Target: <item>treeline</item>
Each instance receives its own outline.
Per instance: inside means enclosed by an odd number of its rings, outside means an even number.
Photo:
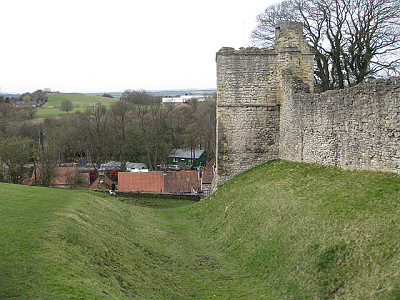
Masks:
[[[262,13],[257,16],[257,25],[252,34],[252,45],[272,47],[275,43],[275,25],[281,21],[296,21],[304,24],[304,33],[315,54],[315,70],[314,74],[316,91],[324,91],[334,89],[342,89],[348,86],[352,86],[375,78],[395,76],[400,75],[400,4],[399,0],[284,0],[278,3],[268,6]]]
[[[142,162],[146,164],[152,169],[156,169],[158,164],[164,164],[168,156],[174,148],[193,148],[206,150],[211,159],[215,154],[215,95],[210,95],[206,101],[199,102],[195,101],[189,106],[164,106],[152,96],[142,91],[136,92],[130,91],[124,96],[136,94],[135,100],[124,97],[113,103],[110,108],[99,104],[84,111],[56,118],[47,118],[42,121],[29,120],[13,122],[10,115],[3,114],[1,118],[3,126],[1,134],[0,153],[0,159],[8,165],[8,180],[19,184],[25,177],[23,165],[32,163],[50,168],[58,163],[64,163],[77,161],[81,158],[85,158],[98,166],[102,163],[111,160],[123,162]],[[13,149],[21,149],[17,156]]]
[[[41,105],[48,101],[48,95],[49,91],[39,90],[34,91],[36,92],[31,93],[27,92],[22,94],[17,97],[6,97],[2,95],[0,95],[0,104],[5,103],[12,103],[16,101],[31,101]]]

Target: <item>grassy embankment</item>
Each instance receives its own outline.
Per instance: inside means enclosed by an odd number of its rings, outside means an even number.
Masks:
[[[83,94],[77,93],[48,93],[49,100],[44,105],[43,107],[38,109],[34,117],[45,117],[58,115],[67,114],[67,112],[59,110],[59,108],[62,102],[67,99],[71,100],[74,106],[73,110],[69,112],[69,113],[73,113],[77,111],[85,111],[88,107],[92,107],[96,103],[100,103],[109,106],[112,102],[116,101],[116,99],[105,97],[95,96],[91,96]]]
[[[43,298],[103,298],[176,299],[201,298],[243,299],[320,298],[400,298],[400,179],[398,175],[372,172],[344,171],[333,168],[280,161],[274,161],[242,174],[223,186],[212,196],[192,205],[172,200],[162,200],[157,205],[167,209],[147,207],[103,195],[91,192],[28,187],[0,184],[0,211],[1,215],[0,264],[0,297]]]

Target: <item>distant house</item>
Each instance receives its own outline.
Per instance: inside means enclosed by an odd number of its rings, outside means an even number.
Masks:
[[[162,98],[162,104],[165,105],[183,105],[188,103],[184,103],[184,100],[179,97],[166,97]]]
[[[132,163],[128,162],[126,165],[126,171],[129,172],[148,172],[148,169],[145,164],[141,163]]]
[[[203,180],[203,184],[211,184],[213,180],[215,175],[216,165],[216,160],[214,157],[212,160],[207,163],[203,170],[202,179]]]
[[[205,101],[205,97],[201,95],[181,95],[183,96],[175,97],[163,97],[162,100],[162,104],[165,105],[169,104],[170,105],[187,105],[191,103],[194,99],[197,99],[198,102]]]
[[[83,187],[88,187],[89,183],[89,178],[88,174],[82,174],[78,172],[75,168],[71,167],[58,167],[54,168],[55,175],[52,181],[52,186],[57,187],[70,187],[75,181],[80,182],[81,182],[80,186]]]
[[[51,180],[51,187],[67,188],[72,186],[78,182],[80,187],[89,187],[89,174],[82,174],[78,172],[76,168],[72,167],[53,167],[53,176]],[[30,179],[25,180],[24,184],[31,185],[35,184],[35,176],[38,181],[40,177],[41,170],[42,169],[38,168],[35,175],[35,172],[34,170]]]
[[[178,171],[148,172],[144,173],[138,172],[118,172],[118,187],[120,191],[136,191],[145,192],[168,193],[196,193],[203,192],[206,196],[210,193],[215,173],[215,158],[204,166],[195,171]]]
[[[127,172],[147,172],[148,170],[145,164],[141,163],[138,163],[126,162],[126,168]],[[106,170],[117,170],[121,171],[122,169],[122,162],[110,161],[106,163],[100,165],[100,168]]]
[[[78,163],[70,164],[62,164],[62,166],[66,167],[68,166],[73,167],[79,172],[84,174],[88,174],[90,181],[91,186],[99,177],[99,173],[100,173],[109,178],[111,181],[116,182],[118,181],[118,173],[122,171],[122,163],[115,161],[110,161],[106,163],[102,163],[98,168],[95,164],[90,163],[88,159],[79,159]],[[148,170],[145,164],[140,163],[136,163],[126,162],[126,168],[128,172],[147,172]]]
[[[190,166],[192,165],[197,167],[201,166],[205,166],[207,163],[207,153],[203,150],[180,149],[176,149],[168,156],[168,160],[167,160],[169,165],[185,165]]]
[[[98,179],[100,170],[105,176],[106,176],[110,178],[112,180],[116,182],[118,178],[118,174],[121,170],[122,169],[110,166],[97,168],[96,166],[90,164],[86,165],[88,166],[82,167],[77,166],[75,169],[81,173],[85,174],[89,174],[90,181],[90,185],[91,185]]]
[[[41,104],[40,103],[36,103],[36,101],[15,101],[14,104],[14,106],[19,107],[41,107]]]

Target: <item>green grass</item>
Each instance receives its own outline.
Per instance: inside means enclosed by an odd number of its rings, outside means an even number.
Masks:
[[[83,94],[77,93],[48,93],[48,102],[45,103],[42,108],[38,108],[36,112],[35,116],[40,118],[61,115],[65,115],[68,113],[59,109],[62,102],[67,99],[72,101],[74,107],[72,111],[69,112],[69,114],[73,113],[77,111],[84,112],[88,107],[92,107],[96,103],[100,103],[107,106],[118,100],[112,98],[97,96],[91,96]]]
[[[67,115],[67,113],[66,111],[62,111],[58,108],[38,108],[34,116],[35,117],[47,117],[61,115]],[[72,114],[76,112],[77,111],[83,112],[88,108],[86,107],[74,107],[72,111],[68,112],[68,114]]]
[[[278,161],[273,161],[236,177],[211,196],[199,202],[159,199],[155,200],[111,198],[104,194],[85,191],[63,190],[0,184],[0,298],[81,299],[115,298],[120,299],[234,299],[331,298],[362,299],[369,298],[398,299],[400,295],[400,180],[399,175],[373,172],[345,171],[327,167]]]
[[[68,99],[72,101],[74,106],[92,106],[96,103],[101,103],[107,106],[116,101],[116,99],[106,97],[94,96],[89,96],[84,94],[76,93],[48,93],[48,102],[44,103],[44,108],[58,108],[64,100]]]
[[[235,256],[235,263],[242,272],[254,280],[252,292],[257,299],[262,294],[267,297],[276,298],[329,298],[334,297],[355,299],[374,297],[394,299],[400,297],[400,179],[398,175],[374,172],[346,171],[328,167],[277,161],[273,161],[239,176],[218,190],[216,194],[204,201],[196,214],[201,227],[205,229],[207,239],[213,239],[216,250],[224,254],[226,261]]]

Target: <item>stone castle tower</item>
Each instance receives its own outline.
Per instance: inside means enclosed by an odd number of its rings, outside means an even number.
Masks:
[[[217,66],[217,169],[216,183],[220,184],[242,172],[269,160],[279,158],[279,152],[281,120],[281,108],[285,101],[286,83],[288,76],[301,79],[308,87],[309,91],[313,92],[314,53],[304,37],[301,23],[293,22],[281,22],[276,25],[276,43],[274,49],[256,48],[242,48],[238,50],[231,48],[223,48],[216,54]]]

